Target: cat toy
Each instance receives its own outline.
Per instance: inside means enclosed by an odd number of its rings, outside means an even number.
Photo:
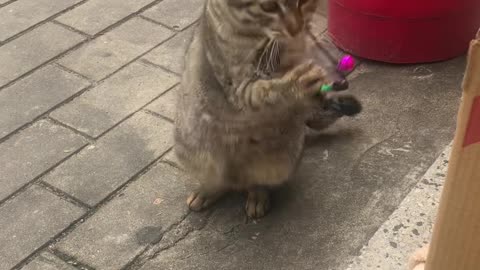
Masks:
[[[342,74],[345,74],[350,72],[354,69],[355,65],[355,59],[350,55],[345,55],[338,61],[337,66],[337,71]],[[334,63],[337,61],[328,51],[321,44],[317,39],[313,33],[312,33],[310,28],[307,28],[307,32],[310,37],[313,41],[317,48],[324,53],[331,62]],[[329,92],[335,90],[334,88],[333,90],[333,84],[323,84],[320,89],[319,93],[318,94]]]
[[[355,59],[350,55],[344,55],[339,61],[337,65],[337,71],[341,72],[342,73],[346,73],[352,71],[355,66]],[[321,87],[320,92],[329,92],[333,90],[333,88],[332,84],[323,84]]]

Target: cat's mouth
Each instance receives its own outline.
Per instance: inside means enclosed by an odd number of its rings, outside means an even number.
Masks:
[[[298,34],[294,35],[292,35],[289,31],[285,30],[276,30],[268,29],[266,33],[265,34],[268,39],[285,40],[295,40],[299,36]],[[304,31],[302,31],[297,32],[300,33]]]
[[[267,30],[265,34],[268,39],[271,40],[276,40],[284,38],[284,34],[280,31],[272,30]]]

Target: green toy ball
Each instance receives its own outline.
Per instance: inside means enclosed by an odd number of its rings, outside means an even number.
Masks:
[[[321,86],[320,92],[324,93],[329,92],[333,90],[333,88],[331,84],[325,84]]]

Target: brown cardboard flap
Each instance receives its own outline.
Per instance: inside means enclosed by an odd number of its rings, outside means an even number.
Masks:
[[[480,40],[480,36],[476,40],[472,40],[470,44],[470,49],[469,49],[467,66],[465,75],[463,83],[463,88],[464,92],[469,93],[476,95],[480,95]],[[478,34],[480,35],[480,30]]]
[[[427,259],[426,270],[480,270],[480,213],[479,209],[480,203],[480,172],[478,168],[480,163],[480,146],[477,126],[472,131],[472,125],[477,123],[480,94],[480,40],[478,36],[477,39],[472,41],[468,55],[468,62],[463,84],[463,95],[458,115],[457,128],[449,164],[448,172],[443,191],[436,222],[434,226],[433,235]],[[466,145],[465,137],[470,136]]]

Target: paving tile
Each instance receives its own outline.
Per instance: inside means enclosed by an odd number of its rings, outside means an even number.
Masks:
[[[120,71],[105,81],[97,87],[83,94],[69,103],[52,113],[54,118],[94,137],[99,136],[129,115],[133,113],[178,82],[178,78],[173,75],[154,67],[135,62]]]
[[[33,186],[1,207],[0,208],[0,242],[0,269],[9,269],[18,263],[39,248],[81,216],[85,211],[68,202],[37,186]]]
[[[140,18],[134,18],[93,41],[88,43],[59,60],[59,63],[79,73],[96,80],[101,80],[134,59],[157,45],[171,36],[173,32],[162,26],[152,23]]]
[[[142,58],[179,74],[182,73],[184,65],[184,57],[187,47],[189,44],[194,31],[195,27],[190,27],[150,52]]]
[[[44,120],[40,120],[32,126],[22,131],[0,144],[0,200],[4,199],[12,193],[42,173],[56,164],[76,150],[85,145],[87,143],[81,137],[62,127],[50,123]]]
[[[141,270],[175,269],[190,270],[207,270],[211,269],[234,270],[263,269],[261,270],[280,269],[286,269],[290,270],[299,269],[307,269],[311,270],[316,268],[301,267],[304,265],[297,265],[298,269],[288,264],[278,268],[268,267],[263,267],[258,264],[252,268],[244,265],[257,258],[259,245],[250,238],[257,238],[254,233],[239,239],[231,239],[230,234],[236,234],[235,227],[229,232],[219,232],[210,230],[194,231],[176,245],[171,248],[160,252],[158,256],[146,262],[140,269]],[[266,257],[269,261],[275,255],[261,256],[262,264]],[[235,253],[248,254],[248,256],[238,258]],[[273,240],[278,246],[283,247],[283,242]],[[326,270],[323,267],[317,269]]]
[[[96,144],[88,147],[75,156],[69,159],[43,178],[44,181],[68,193],[86,203],[93,206],[99,202],[164,153],[173,145],[172,124],[167,121],[145,113],[139,112],[102,137]]]
[[[136,12],[147,5],[155,1],[151,0],[119,1],[117,0],[90,0],[83,4],[57,18],[58,21],[75,28],[90,35],[94,35],[131,14]]]
[[[47,252],[44,252],[37,257],[32,261],[22,268],[20,269],[23,270],[75,270],[76,268],[64,262],[52,254]]]
[[[171,36],[174,33],[166,28],[140,18],[133,18],[120,26],[92,41],[88,43],[59,60],[59,63],[77,72],[95,80],[99,80],[104,78],[134,59],[160,43]]]
[[[109,270],[120,269],[137,255],[150,243],[158,242],[166,230],[174,224],[179,222],[187,214],[187,208],[185,203],[186,191],[183,174],[177,169],[167,164],[161,163],[128,187],[121,195],[116,197],[104,207],[99,210],[94,216],[81,225],[56,247],[63,252],[73,256],[97,269]]]
[[[163,116],[172,120],[175,118],[176,98],[178,86],[164,94],[159,98],[145,108]]]
[[[0,9],[0,33],[0,42],[5,40],[31,27],[40,22],[45,20],[54,15],[78,3],[83,0],[65,0],[61,1],[43,0],[37,0],[33,1],[27,0],[18,0],[4,8]]]
[[[170,164],[174,165],[174,166],[183,170],[183,167],[181,163],[178,159],[176,155],[173,150],[171,150],[162,158],[162,162],[163,161]]]
[[[391,269],[408,269],[408,259],[418,248],[431,241],[432,231],[437,214],[441,195],[448,170],[448,158],[451,154],[452,144],[449,144],[446,148],[422,177],[417,180],[420,180],[398,206],[396,210],[390,215],[358,253],[358,257],[353,258],[351,264],[343,270],[355,270],[359,269],[364,270]]]
[[[71,48],[83,40],[82,36],[52,23],[47,23],[39,27],[0,47],[0,86],[9,82],[44,63],[49,60]]]
[[[64,71],[57,67],[49,65],[35,72],[14,84],[0,91],[0,138],[5,136],[35,119],[63,101],[74,95],[89,85],[88,81]]]
[[[199,18],[203,10],[204,2],[206,0],[163,0],[163,1],[144,12],[143,14],[147,17],[154,20],[173,28],[177,30],[182,30],[191,24]]]
[[[190,270],[204,270],[211,269],[234,270],[260,269],[265,270],[276,269],[291,270],[295,269],[326,270],[325,268],[309,267],[300,263],[293,265],[287,262],[278,267],[268,265],[272,260],[278,261],[283,259],[287,260],[291,259],[289,256],[302,258],[302,254],[298,254],[298,246],[295,247],[297,252],[285,254],[290,242],[285,241],[277,235],[273,237],[269,235],[269,231],[279,227],[288,230],[285,226],[294,230],[295,226],[287,221],[282,225],[268,221],[269,216],[264,219],[252,222],[245,222],[244,210],[241,206],[239,198],[235,196],[229,196],[216,204],[208,219],[198,226],[198,222],[192,219],[202,213],[193,213],[171,232],[177,235],[165,235],[157,246],[166,247],[157,256],[147,261],[139,270],[175,269]],[[261,258],[263,264],[267,263],[268,267],[260,266],[257,258]],[[276,248],[280,249],[277,254],[269,252]],[[298,237],[296,232],[288,232],[294,234]],[[264,252],[261,257],[257,255]],[[183,228],[187,228],[186,234]],[[339,270],[341,268],[330,268]],[[277,256],[282,253],[282,257]]]

